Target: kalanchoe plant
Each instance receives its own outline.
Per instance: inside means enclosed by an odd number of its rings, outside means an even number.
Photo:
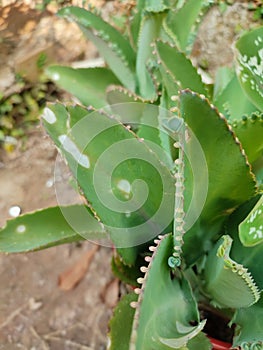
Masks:
[[[46,209],[11,220],[0,232],[0,250],[6,252],[18,252],[34,250],[83,239],[102,239],[105,244],[110,240],[117,248],[112,261],[113,272],[121,279],[135,287],[134,292],[125,296],[120,302],[110,323],[110,350],[212,349],[212,345],[206,336],[209,323],[208,311],[227,319],[235,328],[231,346],[242,349],[263,349],[263,333],[262,329],[263,305],[261,294],[263,287],[263,205],[262,196],[263,162],[263,90],[262,86],[263,44],[263,27],[257,28],[241,37],[235,45],[235,69],[220,68],[213,86],[205,84],[188,56],[191,50],[200,14],[208,8],[209,2],[198,0],[174,1],[138,1],[126,33],[122,34],[94,13],[77,7],[68,7],[60,10],[59,15],[76,22],[88,38],[94,42],[107,65],[103,67],[82,69],[58,66],[49,67],[48,73],[59,85],[77,97],[83,105],[48,104],[43,115],[43,125],[65,158],[87,202],[87,206],[76,205]]]

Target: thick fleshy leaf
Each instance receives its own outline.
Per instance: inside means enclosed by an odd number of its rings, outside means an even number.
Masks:
[[[192,64],[190,60],[186,57],[184,53],[179,51],[176,47],[158,40],[156,44],[157,51],[160,59],[164,68],[174,79],[183,89],[188,88],[201,94],[207,94],[207,89],[196,69]]]
[[[62,88],[69,92],[76,97],[77,97],[80,102],[87,106],[91,105],[95,108],[99,108],[103,107],[107,105],[106,96],[106,90],[109,85],[115,84],[119,84],[118,80],[115,76],[109,69],[100,67],[98,68],[84,68],[74,69],[70,67],[60,66],[54,66],[47,67],[46,73],[50,78],[54,80],[57,85]]]
[[[252,164],[263,156],[263,114],[253,113],[250,117],[243,116],[242,120],[234,121],[230,124],[233,128],[233,130],[236,135],[241,143],[242,146],[245,151],[249,161],[251,165]]]
[[[189,342],[189,349],[191,349],[191,340],[195,342],[195,338],[201,331],[205,322],[199,323],[199,318],[197,307],[190,286],[185,278],[179,274],[173,277],[171,275],[171,271],[168,265],[168,259],[172,252],[173,248],[173,239],[171,234],[163,237],[156,247],[152,247],[154,251],[148,267],[142,269],[146,271],[146,275],[142,280],[142,286],[139,295],[133,326],[130,350],[154,350],[183,349]],[[198,326],[190,326],[193,321],[198,322]],[[203,349],[210,349],[209,344],[205,344]]]
[[[235,335],[233,341],[233,347],[238,349],[238,347],[242,350],[252,349],[259,350],[263,348],[262,320],[263,318],[263,298],[261,297],[260,301],[248,308],[242,308],[237,310],[233,319],[232,323],[236,324]]]
[[[110,350],[129,350],[129,346],[133,319],[135,311],[134,309],[130,307],[130,303],[136,301],[138,297],[135,293],[131,293],[124,296],[118,304],[114,311],[113,316],[109,323],[110,329],[110,335],[109,333],[110,340],[110,344],[108,348]]]
[[[145,99],[150,100],[156,100],[157,96],[156,86],[155,88],[154,82],[150,73],[150,60],[156,60],[152,52],[153,50],[151,45],[160,35],[161,27],[164,16],[164,14],[149,14],[142,19],[141,26],[138,41],[138,48],[136,66],[136,72],[137,78],[139,85],[139,92],[141,96]]]
[[[242,87],[254,105],[255,104],[262,112],[263,110],[263,53],[263,26],[251,31],[244,35],[237,41],[236,46],[236,59],[237,73]]]
[[[244,114],[250,114],[258,109],[251,102],[241,87],[236,74],[232,78],[221,92],[217,94],[217,95],[213,102],[220,112],[224,114],[228,119],[232,120],[236,119],[241,120]]]
[[[224,236],[209,254],[205,268],[205,290],[210,296],[215,305],[222,308],[236,308],[247,307],[255,303],[259,300],[260,296],[259,288],[255,283],[251,275],[244,266],[231,259],[229,254],[231,249],[232,239],[228,236]]]
[[[195,30],[197,26],[197,22],[200,16],[201,11],[204,5],[204,0],[189,0],[184,2],[184,4],[178,11],[170,10],[165,20],[165,29],[169,35],[173,38],[175,42],[182,51],[189,51],[194,41],[195,34]]]
[[[129,42],[113,27],[93,13],[82,8],[73,6],[63,8],[58,11],[58,15],[65,17],[76,22],[88,38],[92,41],[115,75],[126,87],[135,92],[136,83],[135,82],[135,54]]]
[[[66,159],[70,168],[92,207],[105,225],[107,231],[110,232],[115,245],[119,248],[136,247],[129,250],[129,257],[125,258],[122,251],[122,256],[128,264],[134,263],[136,258],[138,246],[150,240],[165,229],[171,222],[173,217],[174,179],[167,168],[160,160],[152,149],[152,143],[142,140],[117,120],[102,112],[91,112],[80,107],[68,107],[58,104],[51,105],[45,111],[43,118],[45,127]],[[74,126],[70,116],[74,116]],[[77,113],[80,117],[77,122]],[[51,114],[53,119],[49,120]]]
[[[203,250],[209,249],[209,240],[219,232],[226,217],[240,205],[256,194],[257,189],[254,175],[252,173],[245,154],[238,140],[230,129],[224,117],[202,96],[186,90],[181,93],[180,100],[180,112],[191,132],[188,141],[187,138],[185,146],[187,153],[187,158],[185,166],[185,209],[187,213],[191,201],[195,201],[196,210],[200,215],[198,219],[184,237],[185,241],[185,251],[190,262],[193,262]],[[196,141],[195,137],[198,140],[199,146],[204,153],[206,161],[206,166],[198,167],[198,157],[201,153],[197,152]],[[206,193],[207,188],[207,194],[205,202],[200,201],[201,195]],[[197,196],[192,194],[195,188],[199,191]],[[185,225],[189,225],[189,214]],[[206,169],[209,177],[204,178]]]
[[[107,236],[101,224],[94,218],[89,209],[79,205],[64,207],[53,207],[41,210],[20,216],[7,222],[6,226],[0,230],[0,252],[14,253],[21,252],[25,252],[42,249],[62,244],[88,239],[99,239]]]
[[[260,244],[262,245],[263,243],[263,195],[248,216],[239,226],[239,236],[241,241],[243,245],[248,247]]]

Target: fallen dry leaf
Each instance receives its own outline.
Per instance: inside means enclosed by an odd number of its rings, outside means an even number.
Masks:
[[[101,297],[104,303],[110,308],[114,308],[117,304],[119,300],[120,289],[119,286],[119,281],[116,277],[115,279],[111,280],[105,287],[102,293],[101,292]]]
[[[86,273],[95,254],[99,248],[99,246],[98,245],[94,245],[91,249],[86,252],[75,265],[70,268],[59,275],[59,279],[58,284],[61,290],[67,291],[71,290],[82,280]]]

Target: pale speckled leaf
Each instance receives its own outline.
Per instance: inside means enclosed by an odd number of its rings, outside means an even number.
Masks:
[[[263,112],[263,26],[260,27],[255,29],[242,36],[236,43],[236,59],[237,73],[242,87],[252,102]]]
[[[263,243],[263,195],[250,213],[247,217],[239,226],[239,236],[241,241],[243,245],[248,247],[256,245],[261,244]]]

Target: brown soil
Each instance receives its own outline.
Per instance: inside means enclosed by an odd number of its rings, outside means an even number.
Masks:
[[[71,266],[91,247],[91,243],[86,242],[78,246],[74,244],[57,247],[39,252],[6,256],[0,254],[0,271],[1,279],[0,302],[0,349],[44,349],[84,349],[106,349],[107,322],[112,311],[102,302],[101,295],[105,287],[112,278],[110,266],[111,250],[102,247],[96,254],[85,277],[75,289],[67,292],[61,291],[58,287],[58,276],[64,271]],[[54,162],[57,152],[49,139],[45,137],[42,131],[38,130],[29,135],[26,152],[12,154],[12,159],[4,157],[0,171],[0,181],[1,185],[0,198],[1,224],[9,217],[9,208],[14,205],[19,205],[24,213],[39,208],[56,205],[56,198],[54,192],[54,187],[48,187],[52,183]]]

